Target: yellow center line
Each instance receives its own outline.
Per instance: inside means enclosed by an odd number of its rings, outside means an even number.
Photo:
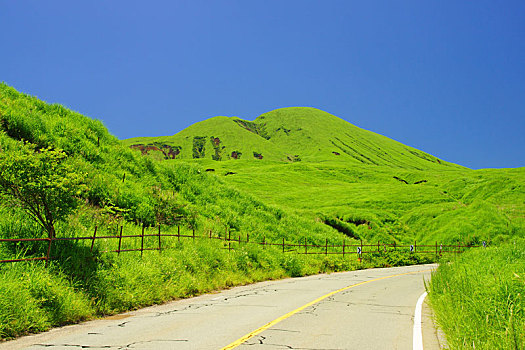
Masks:
[[[234,349],[248,340],[266,330],[286,319],[310,306],[311,306],[333,295],[349,289],[355,287],[368,283],[399,276],[419,273],[423,272],[432,271],[432,269],[428,269],[426,270],[422,270],[392,275],[382,277],[354,284],[331,292],[316,299],[274,320],[251,332],[245,335],[237,340],[226,346],[221,349],[222,350]]]

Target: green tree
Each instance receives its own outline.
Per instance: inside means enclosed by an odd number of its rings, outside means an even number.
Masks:
[[[79,203],[78,198],[85,186],[84,182],[85,174],[79,171],[64,151],[47,148],[37,149],[34,145],[27,143],[15,150],[4,151],[0,150],[0,195],[26,211],[34,220],[40,224],[47,233],[49,238],[56,237],[55,228],[56,222],[65,219],[70,213],[76,209]]]

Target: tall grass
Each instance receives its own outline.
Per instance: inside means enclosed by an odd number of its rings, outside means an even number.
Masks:
[[[521,240],[515,243],[509,243],[501,246],[484,249],[478,249],[464,254],[459,258],[447,264],[441,264],[438,269],[433,275],[428,287],[430,301],[438,323],[444,331],[448,343],[451,349],[525,349],[525,241]]]
[[[57,326],[69,323],[77,322],[92,316],[94,312],[90,301],[83,292],[76,289],[74,284],[63,274],[58,271],[50,269],[45,269],[42,263],[21,263],[18,264],[0,266],[0,339],[10,338],[31,332],[37,332],[46,330],[53,326]]]

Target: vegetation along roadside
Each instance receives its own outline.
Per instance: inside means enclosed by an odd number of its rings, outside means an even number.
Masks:
[[[468,252],[449,263],[441,264],[438,269],[433,275],[428,287],[430,301],[438,323],[445,333],[450,349],[525,349],[525,246],[523,240],[484,249],[479,249]]]

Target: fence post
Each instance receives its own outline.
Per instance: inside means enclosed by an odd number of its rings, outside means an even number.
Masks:
[[[307,252],[307,238],[305,237],[304,241],[305,255],[309,254]]]
[[[143,256],[143,252],[144,240],[144,235],[145,225],[143,222],[141,237],[141,257]]]
[[[212,231],[210,228],[209,233],[209,239],[213,238],[212,237]]]
[[[120,229],[120,233],[118,247],[118,255],[120,255],[121,245],[123,230],[123,226],[121,226]]]
[[[282,243],[282,252],[285,253],[285,239],[283,236]]]
[[[393,246],[394,244],[394,251],[398,250],[397,249],[396,244],[395,240]]]
[[[97,231],[97,226],[95,226],[94,233],[93,235],[92,242],[90,250],[92,252],[94,245],[96,235]]]
[[[46,258],[45,263],[45,267],[47,267],[50,259],[51,245],[52,245],[53,237],[49,237],[48,240],[48,246]]]
[[[177,234],[178,240],[180,243],[180,225],[177,225]]]
[[[345,244],[346,240],[344,238],[343,243],[342,252],[343,258],[345,255]]]
[[[380,251],[380,242],[378,239],[378,246],[377,244],[378,254]]]
[[[196,228],[192,227],[192,235],[193,243],[195,240],[195,229]]]
[[[417,251],[417,243],[418,242],[414,241],[414,253],[418,252]]]
[[[158,246],[159,254],[161,251],[161,226],[159,223],[158,228],[158,244],[159,242]]]
[[[227,231],[228,235],[228,241],[231,241],[231,231],[229,230]]]
[[[328,240],[326,237],[325,244],[325,255],[327,255],[328,249]]]
[[[247,236],[246,243],[249,243],[249,233],[247,233]]]
[[[362,239],[360,239],[361,255],[363,252],[363,246]]]

